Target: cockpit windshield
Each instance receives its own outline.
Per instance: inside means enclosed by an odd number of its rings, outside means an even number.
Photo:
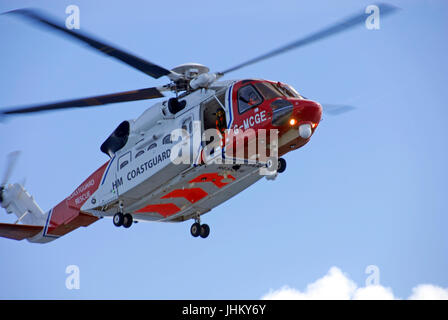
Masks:
[[[269,82],[258,82],[254,84],[254,85],[263,96],[267,100],[279,97],[299,98],[303,98],[295,89],[290,86],[286,84],[279,83],[273,84]]]
[[[254,85],[263,96],[265,100],[268,100],[276,98],[280,96],[284,96],[284,94],[276,88],[271,83],[265,82],[256,82],[258,83],[254,83]]]
[[[284,91],[286,94],[286,95],[290,97],[303,98],[294,88],[289,85],[285,84],[277,84],[280,90]]]

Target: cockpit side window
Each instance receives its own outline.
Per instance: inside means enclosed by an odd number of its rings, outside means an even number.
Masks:
[[[245,86],[240,88],[238,91],[238,109],[240,114],[241,114],[254,107],[262,103],[263,100],[261,96],[258,92],[251,84]]]

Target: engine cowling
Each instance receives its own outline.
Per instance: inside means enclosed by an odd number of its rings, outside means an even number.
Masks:
[[[131,124],[130,121],[123,121],[112,133],[103,143],[100,148],[101,151],[112,157],[115,153],[126,145],[130,132],[130,128]]]

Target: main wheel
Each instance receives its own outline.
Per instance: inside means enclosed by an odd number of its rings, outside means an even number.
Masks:
[[[200,227],[200,236],[203,238],[207,238],[210,232],[210,227],[206,224],[202,224]]]
[[[123,225],[123,222],[124,218],[123,214],[119,212],[120,213],[116,213],[113,218],[113,224],[117,227],[119,227]]]
[[[123,216],[123,225],[125,228],[129,228],[132,224],[133,222],[133,218],[131,214],[128,213]]]
[[[286,160],[282,158],[279,158],[278,161],[278,167],[277,172],[280,173],[284,172],[286,169]]]
[[[198,237],[200,235],[201,231],[201,225],[199,223],[196,223],[192,224],[192,225],[190,229],[191,235],[194,237]]]

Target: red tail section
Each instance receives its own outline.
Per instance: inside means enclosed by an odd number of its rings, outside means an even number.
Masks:
[[[97,170],[90,176],[68,197],[53,208],[49,214],[49,219],[45,227],[44,236],[61,236],[76,229],[81,226],[87,226],[99,219],[92,215],[80,211],[82,206],[99,187],[101,180],[108,163],[107,162]]]
[[[30,225],[14,224],[10,224],[0,223],[0,237],[3,237],[16,240],[23,240],[23,239],[32,237],[38,234],[44,228],[41,226]]]

